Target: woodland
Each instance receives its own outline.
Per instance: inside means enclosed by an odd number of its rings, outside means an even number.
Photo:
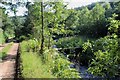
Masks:
[[[21,74],[17,77],[30,78],[84,78],[113,78],[120,77],[120,1],[116,2],[98,2],[88,5],[76,8],[70,9],[66,8],[68,4],[63,1],[55,2],[23,2],[17,2],[14,4],[11,2],[7,2],[3,0],[4,1],[0,1],[0,4],[4,5],[4,6],[0,6],[0,44],[10,43],[11,42],[20,44],[19,47],[20,60],[21,60],[20,66]],[[17,11],[16,9],[20,6],[25,6],[27,9],[26,13],[24,13],[24,16],[18,16],[16,15]],[[14,16],[9,16],[7,10],[9,10],[14,13]],[[0,58],[4,57],[6,53],[0,53],[1,54],[3,54]],[[9,8],[7,9],[5,6],[9,6]]]

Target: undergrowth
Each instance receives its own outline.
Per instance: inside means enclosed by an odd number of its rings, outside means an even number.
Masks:
[[[20,45],[20,50],[22,63],[21,64],[22,68],[21,66],[22,70],[22,77],[27,78],[80,78],[79,75],[79,73],[74,69],[70,68],[70,64],[71,64],[64,56],[59,54],[56,50],[52,49],[49,49],[45,48],[44,51],[45,52],[41,55],[36,51],[37,52],[33,52],[33,50],[24,50],[28,47],[23,47],[28,44],[26,43],[29,43],[29,41],[25,42],[27,41],[23,41]]]

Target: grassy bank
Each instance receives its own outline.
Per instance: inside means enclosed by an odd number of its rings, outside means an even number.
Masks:
[[[22,77],[27,78],[79,78],[79,74],[75,69],[71,69],[69,65],[72,64],[62,55],[58,54],[58,52],[56,50],[52,49],[45,49],[45,50],[43,55],[39,55],[39,53],[37,52],[33,52],[33,50],[28,50],[30,51],[25,50],[28,46],[29,41],[25,42],[25,41],[21,43],[20,46],[20,51],[21,57],[20,57],[22,61],[21,65],[22,67]]]
[[[23,71],[22,72],[22,76],[25,78],[56,78],[54,76],[49,73],[49,69],[45,67],[47,66],[45,65],[43,65],[41,59],[36,55],[38,54],[34,53],[30,52],[31,53],[26,52],[24,53],[22,53],[21,57],[22,61]]]

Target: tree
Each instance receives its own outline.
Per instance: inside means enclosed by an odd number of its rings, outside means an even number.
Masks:
[[[87,7],[84,7],[82,10],[78,11],[78,17],[79,17],[77,30],[80,30],[78,32],[81,34],[87,34],[91,31],[87,31],[86,33],[86,29],[89,30],[91,29],[91,24],[92,26],[91,22],[92,22],[91,18],[90,9],[89,11]]]
[[[90,28],[93,29],[92,32],[92,34],[96,34],[93,36],[99,36],[97,35],[105,36],[107,33],[107,28],[105,27],[106,25],[105,12],[105,10],[100,4],[96,4],[94,8],[93,8],[91,13],[92,17],[92,21],[93,21],[92,25],[94,25]]]
[[[42,25],[42,26],[41,30],[42,28],[41,33],[42,36],[41,39],[42,37],[41,42],[41,51],[40,49],[41,54],[43,54],[44,44],[44,19],[43,6],[43,2],[41,2],[41,15],[42,21],[41,19],[42,23],[41,21]]]
[[[110,35],[103,37],[105,38],[101,38],[95,41],[93,45],[95,45],[91,48],[93,48],[95,58],[93,58],[93,60],[90,65],[90,69],[89,67],[88,71],[95,75],[105,77],[113,77],[120,76],[120,68],[119,70],[120,64],[119,66],[120,62],[120,47],[119,45],[120,41],[117,35],[116,34],[118,30],[118,28],[120,24],[118,20],[115,20],[115,14],[112,19],[111,17],[110,20],[110,21],[108,29],[109,30],[111,34],[108,34]]]
[[[76,29],[78,25],[78,18],[79,20],[78,15],[77,11],[78,13],[78,11],[70,9],[71,10],[67,10],[68,12],[67,11],[68,15],[68,16],[65,20],[65,24],[66,36],[75,34],[76,32],[77,34],[77,29]]]
[[[114,34],[114,33],[118,35],[119,38],[120,36],[119,37],[120,31],[119,32],[120,28],[120,20],[115,20],[115,18],[119,15],[113,14],[113,15],[112,19],[111,17],[107,20],[111,23],[109,23],[109,27],[108,30],[110,34]]]
[[[45,29],[44,34],[45,39],[46,37],[45,41],[49,41],[48,45],[50,42],[51,44],[50,40],[51,41],[50,39],[55,35],[57,34],[57,35],[61,34],[65,32],[64,27],[64,23],[65,23],[64,21],[67,17],[65,13],[65,10],[64,9],[66,8],[63,4],[62,2],[46,2],[43,4],[44,12],[44,17],[43,15],[44,19],[44,31]],[[40,11],[41,9],[39,3],[35,2],[33,3],[35,4],[29,4],[28,7],[28,14],[27,18],[28,18],[26,22],[27,22],[28,25],[25,25],[32,30],[29,32],[33,32],[30,34],[34,33],[34,37],[38,39],[38,40],[41,39],[42,39],[42,22],[40,22],[42,19],[42,15],[41,17],[42,13]]]
[[[6,15],[5,13],[6,9],[4,8],[2,8],[2,27],[0,28],[2,28],[5,39],[6,41],[9,37],[10,38],[14,36],[14,32],[13,25],[15,24],[13,24],[11,19],[6,12]]]

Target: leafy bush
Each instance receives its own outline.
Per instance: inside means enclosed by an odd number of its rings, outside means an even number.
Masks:
[[[20,36],[19,40],[21,41],[26,40],[26,36]]]
[[[114,37],[116,37],[114,34],[113,36],[109,36],[99,39],[96,41],[95,41],[93,49],[94,51],[95,58],[93,58],[92,63],[91,61],[90,68],[89,67],[88,71],[95,75],[100,76],[113,77],[118,76],[120,75],[119,71],[120,73],[120,64],[119,66],[120,62],[120,53],[119,55],[120,51],[120,47],[119,42],[120,39]]]
[[[102,51],[111,50],[113,48],[116,47],[116,45],[118,41],[117,41],[117,39],[115,39],[118,36],[114,34],[112,36],[107,36],[103,38],[101,38],[97,40],[93,43],[93,49],[95,53],[97,50],[102,50]],[[116,41],[117,41],[117,42]]]
[[[60,78],[81,78],[79,76],[79,72],[78,74],[77,70],[73,69],[70,68],[70,64],[72,64],[66,59],[67,58],[62,55],[63,54],[60,55],[56,50],[52,49],[47,50],[47,48],[43,54],[44,58],[44,60],[46,64],[50,69],[52,74],[57,77]]]
[[[108,18],[109,25],[108,29],[109,33],[114,34],[112,33],[116,33],[119,37],[120,31],[119,33],[120,27],[120,20],[116,20],[115,18],[119,16],[115,14],[113,14],[112,17]]]
[[[62,78],[79,78],[79,72],[78,74],[77,70],[73,69],[70,68],[70,62],[62,58],[57,58],[59,59],[56,59],[54,63],[55,63],[53,68],[52,71],[57,77]]]
[[[80,57],[79,58],[80,62],[84,65],[89,65],[91,61],[94,56],[93,51],[93,46],[92,42],[90,42],[89,40],[83,44],[82,45],[82,49],[83,49],[81,53],[79,55]]]
[[[117,15],[113,15],[113,18],[108,19],[110,23],[109,24],[108,30],[110,34],[109,35],[104,37],[105,38],[101,38],[95,41],[90,44],[86,45],[90,47],[86,47],[83,49],[88,50],[88,48],[90,53],[90,50],[92,54],[93,52],[94,56],[91,63],[89,68],[88,71],[94,75],[98,76],[107,77],[113,77],[120,76],[120,53],[119,55],[120,51],[120,39],[118,34],[119,28],[119,24],[120,26],[119,22],[120,22],[119,20],[115,20],[115,16]]]
[[[33,51],[34,52],[38,50],[39,49],[39,45],[40,43],[35,39],[30,39],[32,40],[24,41],[22,42],[22,46],[24,47],[21,47],[23,51],[28,51],[26,52]]]
[[[86,40],[87,42],[87,39],[93,40],[92,39],[85,36],[78,36],[76,37],[71,37],[61,38],[58,40],[59,41],[55,43],[58,48],[63,48],[76,47],[82,47],[82,45]]]
[[[77,61],[81,63],[81,65],[88,65],[89,61],[92,59],[93,53],[92,54],[90,50],[92,49],[87,50],[89,49],[86,50],[88,51],[83,51],[82,53],[82,49],[84,49],[83,46],[85,46],[86,48],[87,45],[82,45],[85,43],[86,44],[87,42],[87,40],[93,41],[97,38],[93,38],[86,36],[75,36],[77,37],[72,37],[62,38],[57,41],[59,42],[56,42],[56,46],[59,48],[66,48],[68,49],[64,49],[63,52],[66,52],[64,53],[69,54],[69,58],[72,59],[76,60],[74,59],[79,60]]]

